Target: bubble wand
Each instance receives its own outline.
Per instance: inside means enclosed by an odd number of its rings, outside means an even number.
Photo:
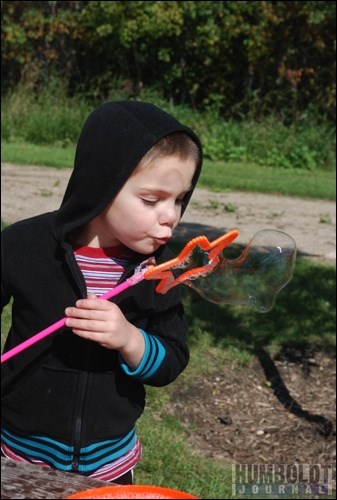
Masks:
[[[270,230],[263,230],[256,234],[239,258],[232,260],[225,259],[222,252],[239,234],[238,230],[234,229],[210,243],[205,236],[197,237],[188,242],[178,256],[160,265],[154,265],[154,259],[150,258],[139,266],[133,276],[98,298],[108,300],[145,279],[150,280],[160,280],[156,287],[157,292],[163,294],[178,284],[186,284],[194,289],[207,300],[217,303],[238,304],[251,304],[260,312],[266,312],[273,307],[276,295],[290,280],[293,274],[296,252],[296,245],[293,239],[287,234],[280,231]],[[44,338],[64,326],[67,318],[65,317],[8,351],[1,356],[1,364]],[[203,277],[202,283],[198,285],[196,279]],[[184,271],[177,276],[179,270]]]

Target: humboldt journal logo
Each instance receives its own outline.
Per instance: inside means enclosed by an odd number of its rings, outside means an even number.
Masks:
[[[313,464],[232,464],[232,492],[233,496],[238,498],[247,497],[249,498],[268,495],[275,495],[288,497],[301,495],[302,496],[326,496],[333,495],[333,484],[335,481],[335,465]]]

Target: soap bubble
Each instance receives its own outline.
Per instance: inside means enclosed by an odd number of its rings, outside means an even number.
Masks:
[[[190,276],[182,282],[196,291],[205,299],[216,304],[241,305],[251,306],[259,312],[266,313],[274,307],[277,295],[291,279],[293,275],[296,257],[296,244],[293,238],[286,233],[278,230],[265,229],[256,233],[253,238],[238,258],[230,260],[224,257],[221,251],[218,255],[219,261],[211,271]],[[188,263],[189,268],[207,266],[209,262],[208,253],[197,246],[193,251]]]

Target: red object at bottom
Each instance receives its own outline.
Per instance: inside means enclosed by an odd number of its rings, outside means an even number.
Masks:
[[[177,490],[167,488],[148,485],[117,485],[115,486],[110,486],[92,489],[73,494],[67,497],[67,499],[144,499],[195,499],[199,498],[188,493]]]

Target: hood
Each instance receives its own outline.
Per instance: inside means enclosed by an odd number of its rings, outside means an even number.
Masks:
[[[181,131],[187,133],[196,143],[200,150],[200,161],[193,180],[193,189],[188,194],[185,201],[188,203],[200,173],[202,162],[202,147],[199,139],[193,131],[153,104],[136,101],[107,102],[94,110],[89,116],[83,126],[77,145],[73,170],[62,202],[55,219],[55,231],[58,238],[63,238],[72,230],[84,224],[101,213],[118,193],[147,151],[163,137],[173,132]]]

